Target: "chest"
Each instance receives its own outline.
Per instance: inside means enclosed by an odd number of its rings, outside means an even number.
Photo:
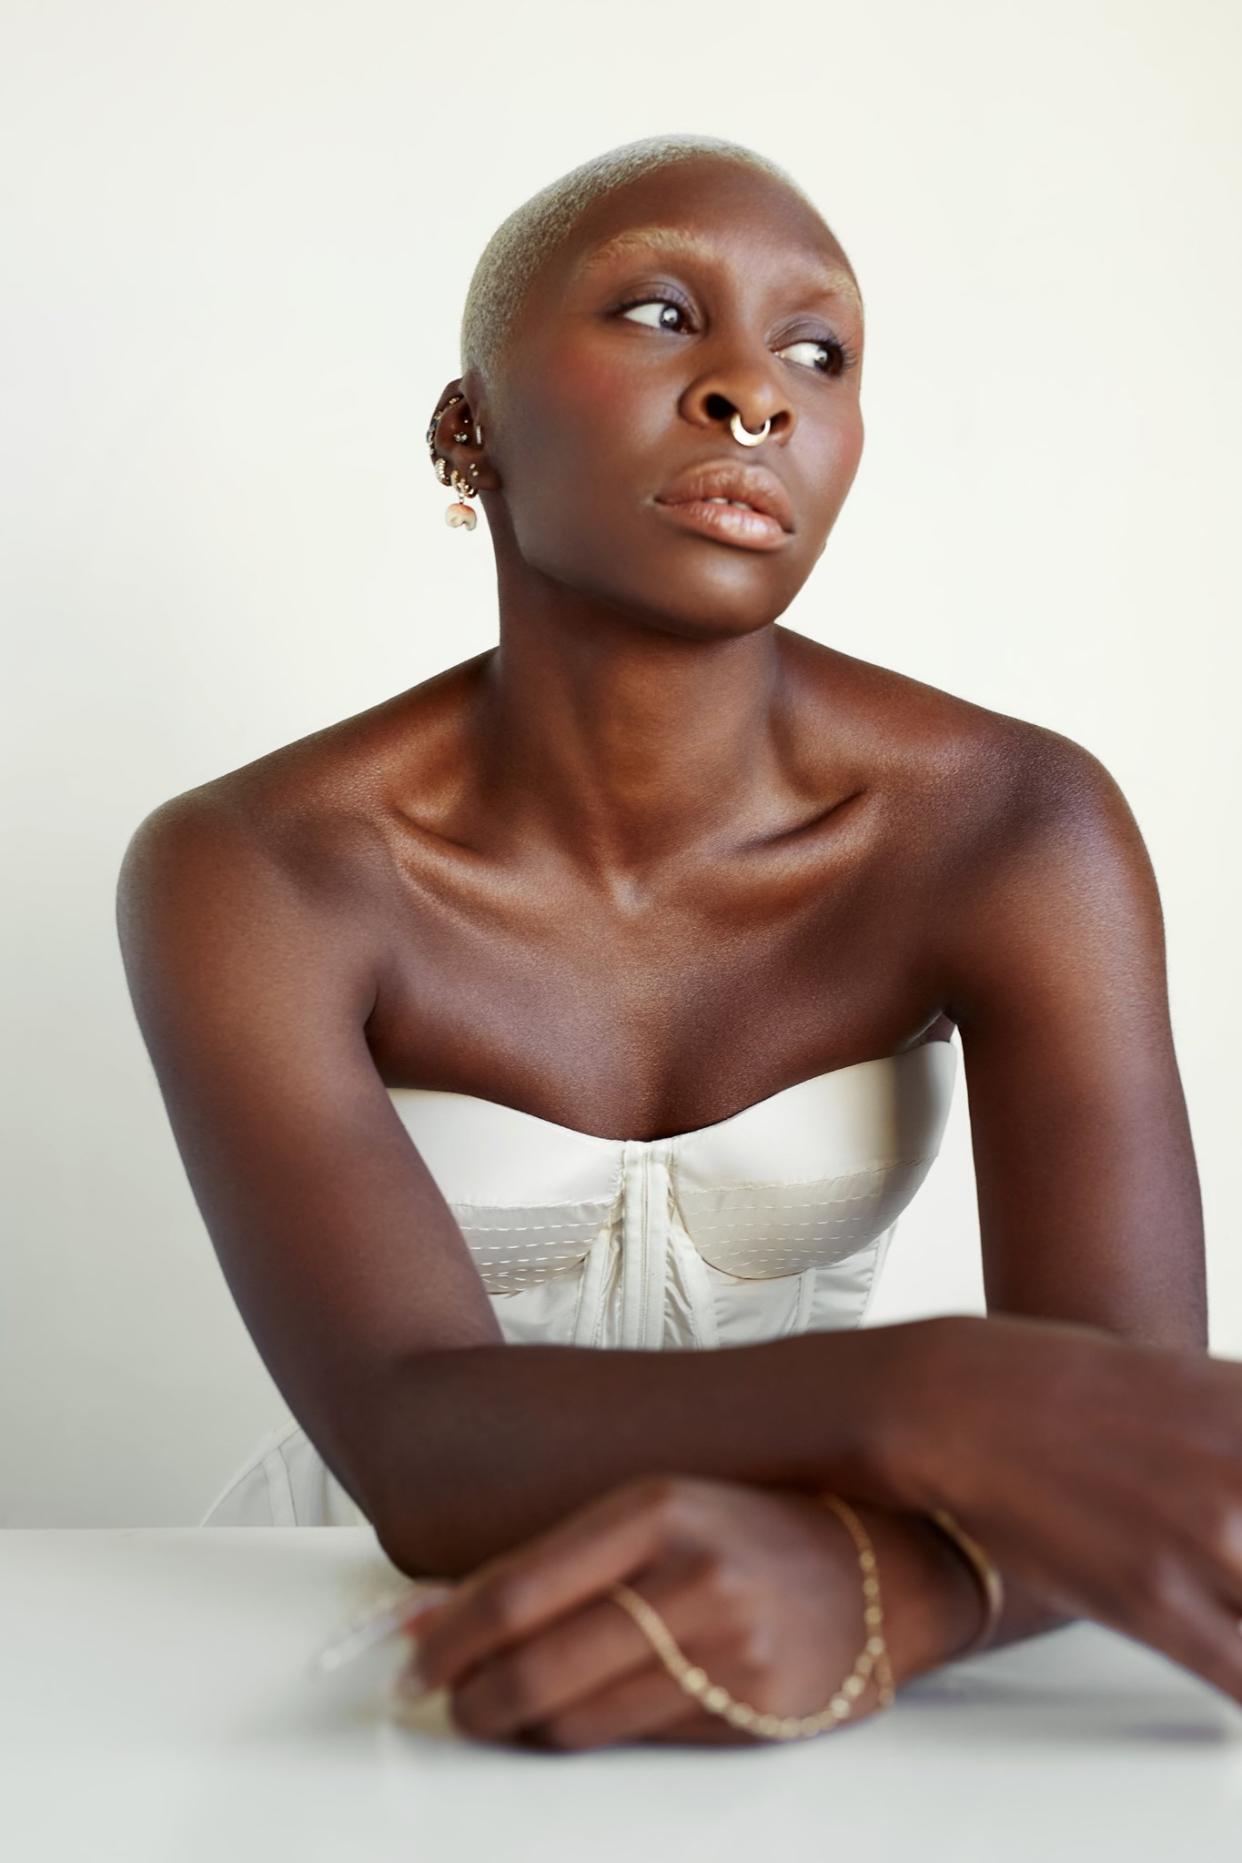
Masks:
[[[656,891],[596,891],[547,876],[487,873],[466,865],[404,881],[388,910],[381,985],[366,1033],[380,1074],[390,1088],[441,1088],[496,1099],[582,1131],[649,1137],[707,1125],[799,1079],[908,1046],[939,1008],[919,962],[925,889],[907,869],[899,899],[880,822],[828,844],[697,866]]]

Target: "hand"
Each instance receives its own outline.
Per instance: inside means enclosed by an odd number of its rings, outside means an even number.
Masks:
[[[634,1480],[599,1497],[536,1537],[486,1563],[411,1626],[422,1684],[451,1690],[451,1714],[459,1729],[474,1736],[578,1749],[635,1739],[746,1745],[759,1737],[702,1708],[664,1668],[646,1635],[606,1588],[625,1580],[659,1611],[681,1651],[738,1700],[783,1716],[819,1711],[843,1682],[872,1629],[863,1620],[862,1574],[853,1538],[831,1508],[808,1494],[722,1481],[663,1476]],[[891,1628],[890,1577],[909,1568],[895,1554],[904,1523],[882,1509],[856,1508],[874,1543],[895,1681],[906,1664]],[[880,1695],[874,1676],[854,1698],[850,1722],[873,1713]]]
[[[908,1466],[918,1471],[903,1497],[910,1508],[948,1507],[980,1539],[1006,1572],[1054,1608],[1097,1620],[1156,1649],[1242,1703],[1242,1365],[1195,1350],[1136,1343],[1096,1327],[1011,1316],[947,1316],[931,1345],[909,1408],[916,1443]]]

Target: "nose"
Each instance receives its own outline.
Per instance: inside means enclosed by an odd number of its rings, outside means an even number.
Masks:
[[[694,423],[731,434],[745,444],[749,443],[738,433],[739,426],[755,438],[751,443],[758,444],[758,436],[783,443],[788,441],[796,423],[796,415],[775,377],[764,370],[735,368],[727,372],[719,369],[703,376],[688,388],[683,398],[682,411]]]

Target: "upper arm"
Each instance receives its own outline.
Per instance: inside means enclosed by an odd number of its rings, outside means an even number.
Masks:
[[[231,1292],[273,1379],[333,1471],[372,1519],[380,1492],[385,1380],[413,1350],[499,1341],[496,1318],[453,1214],[397,1115],[365,1042],[365,1024],[374,996],[371,959],[345,884],[313,886],[272,855],[223,807],[190,794],[147,816],[130,841],[118,879],[118,926],[129,989],[186,1171]]]
[[[1116,781],[1089,751],[1055,733],[1028,726],[1004,786],[1006,802],[974,849],[954,900],[945,994],[963,1037],[988,1310],[1076,1320],[1154,1342],[1207,1347],[1207,1322],[1201,1200],[1195,1158],[1170,1024],[1163,920],[1155,876],[1137,823]]]

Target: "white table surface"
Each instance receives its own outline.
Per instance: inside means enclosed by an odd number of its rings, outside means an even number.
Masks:
[[[466,1739],[452,1727],[440,1692],[406,1725],[389,1714],[386,1692],[407,1645],[385,1644],[318,1684],[303,1674],[309,1656],[361,1603],[403,1584],[369,1529],[0,1530],[0,1852],[14,1863],[197,1863],[197,1859],[444,1863],[612,1863],[761,1863],[771,1849],[788,1858],[848,1856],[852,1863],[944,1857],[956,1863],[1129,1863],[1242,1860],[1242,1708],[1144,1646],[1088,1623],[939,1670],[904,1688],[890,1712],[806,1742],[735,1748],[611,1747],[578,1753],[528,1751]]]

